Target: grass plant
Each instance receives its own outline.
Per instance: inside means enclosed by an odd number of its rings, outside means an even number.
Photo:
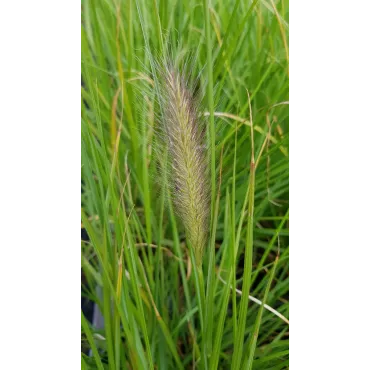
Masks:
[[[88,236],[81,244],[83,281],[82,290],[83,298],[96,304],[104,319],[104,328],[94,327],[86,312],[82,312],[82,346],[81,365],[83,369],[277,369],[287,369],[289,350],[289,264],[289,160],[289,98],[288,1],[258,0],[195,0],[183,1],[103,0],[83,0],[81,38],[82,76],[81,97],[82,227]],[[190,68],[183,68],[186,59]]]

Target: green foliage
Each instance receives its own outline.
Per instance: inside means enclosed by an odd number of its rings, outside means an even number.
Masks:
[[[288,192],[289,174],[288,149],[289,145],[288,72],[288,1],[203,1],[83,0],[81,42],[82,56],[82,224],[90,239],[82,243],[83,295],[97,304],[104,318],[104,329],[97,329],[82,316],[82,346],[91,350],[89,355],[82,354],[81,365],[87,369],[191,369],[288,369],[288,323],[248,298],[250,294],[288,318]],[[188,248],[185,229],[170,195],[171,189],[157,179],[163,175],[154,149],[159,111],[154,61],[162,58],[168,48],[175,57],[192,57],[192,77],[200,75],[199,88],[205,91],[204,105],[209,153],[211,206],[208,243],[204,249],[202,268],[196,268],[195,257]]]

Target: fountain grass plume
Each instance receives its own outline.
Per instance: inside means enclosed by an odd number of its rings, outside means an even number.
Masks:
[[[202,263],[203,252],[207,243],[209,231],[210,195],[209,172],[206,137],[206,125],[199,108],[200,100],[195,93],[194,86],[187,77],[178,70],[172,62],[166,62],[159,68],[158,79],[158,90],[160,110],[160,130],[162,141],[167,150],[168,166],[168,176],[173,200],[177,213],[185,228],[187,240],[193,250],[198,268]]]

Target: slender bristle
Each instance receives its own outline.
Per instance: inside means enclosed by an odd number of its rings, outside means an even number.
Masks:
[[[169,168],[169,178],[173,192],[173,199],[177,213],[184,225],[188,241],[193,249],[195,254],[197,265],[201,266],[203,251],[208,237],[210,208],[209,199],[210,190],[208,177],[207,148],[205,134],[205,125],[198,111],[198,100],[195,96],[188,82],[174,67],[167,64],[160,74],[159,100],[161,109],[161,119],[162,133],[168,150]]]

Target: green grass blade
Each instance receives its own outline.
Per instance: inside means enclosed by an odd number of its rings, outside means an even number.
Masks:
[[[277,256],[273,265],[272,270],[270,274],[267,286],[265,290],[264,296],[262,302],[263,304],[260,306],[252,335],[250,341],[249,346],[249,350],[246,357],[244,362],[242,368],[248,370],[252,369],[253,362],[256,345],[261,324],[262,316],[264,309],[264,305],[266,304],[271,285],[273,278],[274,278],[276,269],[279,259]]]
[[[88,322],[87,322],[85,317],[81,311],[81,324],[85,334],[89,343],[97,366],[99,370],[104,370],[103,364],[102,364],[99,353],[94,341]]]

